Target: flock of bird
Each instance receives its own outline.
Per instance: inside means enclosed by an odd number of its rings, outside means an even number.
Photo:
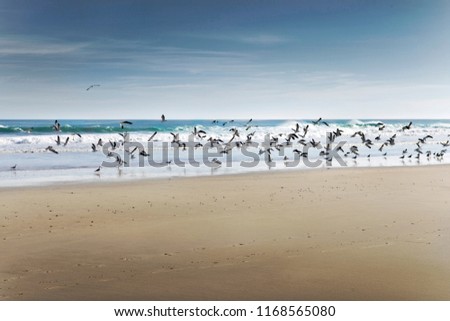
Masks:
[[[181,140],[179,133],[170,133],[172,138],[171,147],[185,150],[189,146],[196,148],[206,147],[211,148],[217,148],[221,154],[228,154],[235,148],[239,149],[244,146],[259,147],[258,154],[265,156],[269,165],[273,163],[272,152],[276,150],[281,151],[286,148],[291,148],[296,157],[309,158],[309,147],[319,150],[319,155],[330,164],[335,154],[330,151],[337,138],[343,135],[345,130],[338,128],[329,131],[324,145],[313,138],[308,138],[311,126],[330,126],[327,122],[320,118],[302,127],[298,122],[288,133],[267,134],[268,144],[262,147],[254,141],[257,125],[253,125],[253,118],[235,127],[235,120],[223,121],[215,120],[211,123],[220,126],[232,125],[229,129],[230,136],[224,137],[215,137],[209,134],[204,130],[194,127],[192,133],[195,140],[191,142]],[[383,157],[387,157],[388,153],[387,149],[396,144],[397,132],[382,140],[382,133],[386,127],[384,123],[380,122],[376,124],[378,135],[369,139],[367,134],[360,130],[353,133],[350,137],[361,139],[361,146],[365,146],[368,150],[377,149]],[[418,138],[413,150],[404,149],[400,157],[401,160],[414,158],[418,160],[424,155],[429,161],[432,157],[438,160],[442,160],[450,144],[450,140],[438,143],[443,146],[437,153],[425,149],[428,140],[434,138],[430,135],[426,136]],[[118,134],[122,139],[107,141],[108,149],[114,150],[123,146],[125,142],[129,141],[130,135],[127,129],[134,124],[130,121],[123,121],[118,124],[124,131]],[[56,119],[51,128],[58,134],[55,140],[56,146],[67,146],[70,142],[70,136],[61,138],[61,125]],[[359,147],[353,143],[346,152],[340,144],[336,151],[341,153],[344,157],[356,160],[360,155]],[[144,149],[136,147],[132,150],[125,150],[133,160],[136,154],[145,157],[150,156],[150,149],[147,153]],[[129,164],[116,154],[109,150],[107,157],[114,157],[118,168]],[[106,143],[100,138],[97,142],[91,144],[91,152],[97,152]],[[412,129],[413,123],[409,122],[398,131],[404,133]],[[51,145],[44,150],[55,154],[59,154],[58,148]],[[158,134],[155,130],[146,141],[155,141]],[[219,167],[223,163],[218,158],[214,158],[211,162]],[[164,113],[161,117],[161,122],[166,122]],[[102,165],[95,170],[96,174],[101,171]],[[73,133],[72,136],[83,137],[78,133]],[[288,157],[284,156],[284,162],[290,161]],[[17,164],[10,168],[16,171]],[[168,160],[166,164],[170,165],[172,161]],[[88,90],[98,85],[91,85]],[[371,154],[366,156],[370,160]]]

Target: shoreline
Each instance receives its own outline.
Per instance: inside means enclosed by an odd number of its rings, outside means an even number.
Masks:
[[[67,181],[37,182],[33,184],[25,185],[20,185],[0,186],[0,192],[3,191],[13,189],[43,188],[57,186],[79,186],[77,185],[90,186],[102,185],[109,186],[112,184],[121,184],[163,180],[202,178],[209,177],[232,176],[263,175],[273,173],[307,172],[314,171],[339,170],[367,170],[388,169],[411,168],[434,167],[450,167],[450,163],[442,162],[444,163],[418,164],[386,165],[380,166],[369,166],[365,165],[349,166],[322,166],[315,168],[287,168],[287,167],[275,169],[264,169],[252,171],[208,174],[188,175],[158,176],[151,177],[151,176],[137,178],[133,177],[118,178],[106,177],[103,181],[99,181],[101,177],[97,182],[94,177],[90,180],[74,181]],[[92,177],[97,174],[92,173]]]
[[[4,253],[0,267],[0,300],[450,300],[450,257],[447,244],[450,240],[450,224],[448,194],[450,187],[450,165],[431,166],[329,169],[263,172],[212,176],[182,177],[103,183],[0,189],[0,207],[2,211],[0,250]]]

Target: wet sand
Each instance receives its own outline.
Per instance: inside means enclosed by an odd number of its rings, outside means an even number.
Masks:
[[[450,166],[316,170],[140,181],[109,184],[71,185],[0,190],[0,299],[5,300],[450,300]]]

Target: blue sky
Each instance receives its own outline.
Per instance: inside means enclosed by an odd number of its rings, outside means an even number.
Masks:
[[[229,1],[140,1],[92,0],[88,1],[42,0],[37,1],[1,0],[0,5],[0,118],[158,118],[163,112],[170,118],[334,118],[450,118],[450,1]],[[84,90],[91,84],[102,84],[89,91]]]

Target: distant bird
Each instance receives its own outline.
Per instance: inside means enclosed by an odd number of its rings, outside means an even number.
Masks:
[[[315,125],[318,125],[322,120],[321,116],[318,120],[311,122]]]
[[[101,166],[100,166],[93,172],[98,173],[99,173],[101,169]]]
[[[252,117],[246,124],[247,125],[253,121]]]
[[[197,130],[196,126],[195,128],[194,126],[194,131],[191,133],[195,136],[197,136],[202,139],[206,137],[206,132],[203,130]]]
[[[149,143],[153,138],[154,138],[157,133],[157,131],[155,131],[150,137],[148,140]]]
[[[63,146],[66,146],[68,144],[70,137],[67,137],[65,141]]]
[[[55,131],[59,132],[61,128],[61,127],[60,123],[56,120],[55,119],[54,125],[52,127]]]
[[[124,129],[124,125],[132,125],[133,123],[129,121],[123,121],[119,123],[121,124],[120,125],[121,129]]]
[[[162,114],[161,117],[161,121],[164,122],[166,121],[166,118],[164,114]]]
[[[440,144],[444,147],[449,147],[450,145],[450,141],[448,140],[445,142],[441,142]]]
[[[99,84],[95,84],[91,85],[85,90],[88,91],[93,88],[95,87],[99,87],[101,85]]]
[[[11,167],[11,170],[15,171],[17,167],[17,164],[15,164],[15,165]]]
[[[402,127],[402,131],[409,130],[411,127],[413,123],[411,122],[409,122],[409,124]]]
[[[49,146],[44,150],[52,152],[56,154],[59,154],[58,151],[57,151],[51,146]]]
[[[215,165],[221,166],[222,162],[216,158],[213,158],[212,161],[212,163],[217,164]]]
[[[426,144],[426,140],[430,138],[431,139],[433,139],[433,136],[429,135],[426,136],[422,138],[419,138],[418,141],[422,144]]]

